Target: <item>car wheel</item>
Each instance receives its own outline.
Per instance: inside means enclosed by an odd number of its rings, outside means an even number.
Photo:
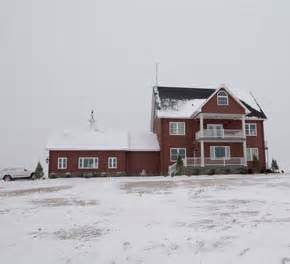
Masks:
[[[30,179],[35,180],[36,178],[35,177],[35,173],[33,173],[30,175]]]
[[[13,178],[9,175],[5,175],[3,178],[4,181],[11,181],[12,179]]]

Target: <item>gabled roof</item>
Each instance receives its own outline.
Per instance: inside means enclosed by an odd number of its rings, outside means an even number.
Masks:
[[[179,87],[175,87],[159,86],[154,88],[154,97],[155,103],[156,113],[158,117],[179,118],[188,118],[204,104],[217,90],[213,88],[199,88]],[[267,118],[262,109],[259,108],[259,106],[252,102],[248,102],[235,93],[234,92],[235,97],[238,98],[242,106],[247,109],[247,116],[265,119]]]
[[[214,93],[211,94],[207,99],[200,107],[201,110],[205,104],[209,101],[215,96],[219,93],[220,89],[221,90],[227,91],[225,92],[233,98],[233,100],[234,100],[244,109],[246,114],[250,113],[248,108],[246,108],[246,106],[242,103],[240,99],[235,96],[229,89],[224,86],[220,86],[222,87],[215,89]]]
[[[80,150],[97,151],[159,151],[160,149],[158,141],[156,135],[151,132],[129,132],[110,130],[105,131],[97,130],[75,130],[73,131],[65,131],[62,133],[57,133],[52,136],[49,140],[46,149],[49,150],[55,150],[78,151]]]

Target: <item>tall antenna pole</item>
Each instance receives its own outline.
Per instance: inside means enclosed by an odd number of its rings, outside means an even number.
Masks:
[[[159,63],[155,63],[155,79],[156,77],[155,82],[155,86],[158,87],[159,79]]]

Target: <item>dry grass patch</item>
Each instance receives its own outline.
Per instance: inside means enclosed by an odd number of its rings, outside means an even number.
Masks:
[[[18,190],[4,191],[0,192],[0,197],[8,197],[23,196],[32,194],[37,193],[42,193],[55,192],[63,190],[73,188],[70,186],[58,186],[54,187],[41,187],[28,189]]]
[[[184,188],[197,188],[213,186],[218,186],[222,187],[226,186],[226,179],[205,179],[189,178],[185,180],[176,181],[175,179],[179,177],[177,176],[172,180],[163,180],[153,181],[155,180],[150,181],[146,181],[126,182],[120,185],[121,190],[124,190],[130,193],[132,192],[143,193],[152,193],[156,192],[165,191],[165,192],[179,187]]]
[[[77,227],[69,229],[61,229],[55,232],[54,233],[54,234],[58,239],[63,240],[89,240],[100,237],[101,236],[107,232],[108,232],[108,230],[100,229],[101,228],[96,228],[92,226],[80,226],[78,227]]]
[[[31,203],[42,206],[49,207],[70,206],[94,206],[98,204],[99,203],[95,200],[79,200],[75,199],[57,198],[48,198],[46,199],[36,200],[32,200]]]

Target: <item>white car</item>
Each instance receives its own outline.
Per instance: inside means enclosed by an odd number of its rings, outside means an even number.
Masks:
[[[0,171],[0,180],[2,179],[5,181],[10,181],[14,179],[21,179],[19,178],[26,179],[24,178],[28,179],[31,178],[32,180],[34,176],[34,172],[31,171],[24,168],[5,168]]]

